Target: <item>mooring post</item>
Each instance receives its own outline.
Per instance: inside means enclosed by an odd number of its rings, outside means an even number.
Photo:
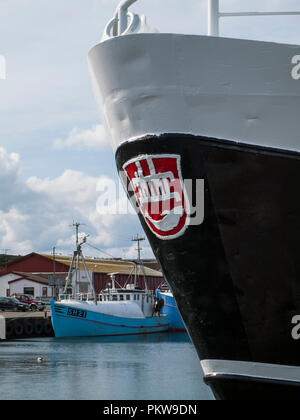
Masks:
[[[137,1],[138,0],[123,0],[118,6],[116,13],[116,17],[118,18],[118,35],[122,35],[125,30],[127,29],[128,23],[127,17],[128,9],[131,5]]]
[[[5,340],[6,338],[6,320],[4,316],[0,315],[0,340]]]

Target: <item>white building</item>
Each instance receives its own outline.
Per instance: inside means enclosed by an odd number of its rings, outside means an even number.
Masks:
[[[9,281],[18,279],[19,277],[20,279],[20,275],[12,273],[6,273],[8,274],[1,275],[0,278],[0,297],[6,297],[10,295],[9,286]]]
[[[24,294],[31,295],[36,298],[39,297],[39,298],[43,297],[48,298],[53,296],[53,288],[47,284],[49,283],[48,279],[42,276],[29,273],[25,273],[11,272],[0,276],[0,297],[10,296],[14,294]]]

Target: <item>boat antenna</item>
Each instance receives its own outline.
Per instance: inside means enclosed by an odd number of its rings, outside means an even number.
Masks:
[[[212,36],[219,37],[219,22],[220,18],[233,17],[258,16],[291,16],[300,15],[300,11],[276,12],[242,12],[226,13],[220,12],[220,0],[208,0],[208,36]]]

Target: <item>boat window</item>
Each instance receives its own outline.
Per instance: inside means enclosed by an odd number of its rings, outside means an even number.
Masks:
[[[139,300],[140,296],[141,295],[137,295],[137,300]]]
[[[104,300],[103,299],[102,295],[100,295],[99,298],[100,301]]]
[[[120,295],[120,301],[123,301],[124,299],[124,295]]]
[[[126,295],[126,300],[130,300],[130,295]]]
[[[118,299],[117,295],[114,295],[112,296],[113,300],[112,298],[113,301],[117,301]]]
[[[137,298],[136,294],[135,296],[134,294],[134,300],[138,299]]]

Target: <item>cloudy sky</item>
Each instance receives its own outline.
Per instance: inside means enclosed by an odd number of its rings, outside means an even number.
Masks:
[[[119,257],[135,257],[136,251],[130,240],[133,235],[143,232],[135,215],[100,215],[97,206],[103,183],[117,179],[114,157],[109,145],[108,136],[94,100],[87,65],[87,53],[92,46],[99,42],[105,25],[112,16],[119,0],[0,0],[0,55],[6,58],[7,78],[0,81],[0,254],[5,249],[10,249],[9,253],[24,254],[32,251],[49,252],[55,245],[58,252],[70,252],[74,239],[70,225],[74,220],[84,223],[81,229],[90,234],[90,243],[110,254]],[[206,0],[139,0],[131,9],[146,15],[150,26],[163,32],[206,34]],[[300,17],[251,18],[227,19],[222,22],[221,35],[227,36],[300,43]],[[223,11],[283,10],[300,9],[299,0],[220,0]],[[145,243],[143,257],[151,256],[149,245]],[[96,255],[96,251],[89,249],[86,254]]]

